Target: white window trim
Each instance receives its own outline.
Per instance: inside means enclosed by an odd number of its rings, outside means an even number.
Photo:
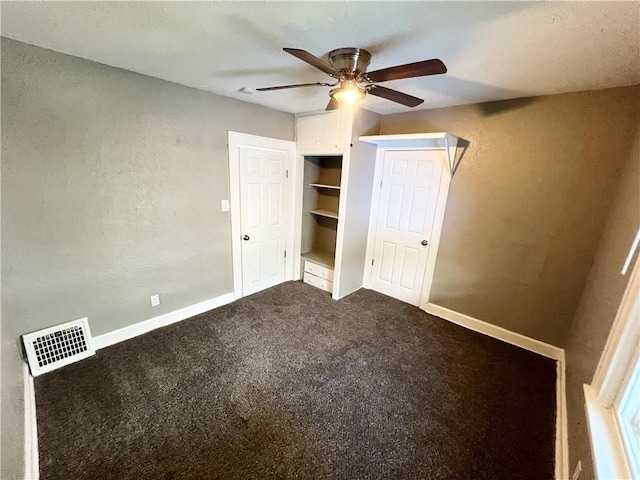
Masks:
[[[632,362],[632,366],[629,370],[615,404],[615,410],[620,431],[627,454],[627,460],[630,466],[631,474],[640,478],[640,449],[638,433],[634,428],[634,424],[638,425],[640,420],[640,383],[640,345],[638,345]]]
[[[626,479],[633,478],[616,414],[617,401],[628,377],[628,372],[638,354],[638,346],[640,342],[640,260],[634,267],[596,371],[591,385],[584,385],[586,408],[596,479]]]

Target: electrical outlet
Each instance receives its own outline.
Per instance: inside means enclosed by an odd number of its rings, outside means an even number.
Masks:
[[[229,200],[221,200],[221,209],[224,213],[225,212],[229,211]]]
[[[159,294],[155,294],[150,296],[150,302],[152,307],[154,307],[160,305],[160,299]]]
[[[579,477],[581,472],[581,461],[579,460],[577,464],[573,474],[571,478],[571,480],[578,480]]]

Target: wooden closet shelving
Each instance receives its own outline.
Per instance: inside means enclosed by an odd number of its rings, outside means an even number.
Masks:
[[[296,198],[301,199],[299,212],[300,249],[294,253],[300,258],[299,269],[300,277],[307,283],[331,293],[334,299],[342,298],[361,287],[364,271],[365,243],[361,240],[367,236],[370,205],[367,200],[371,198],[375,153],[375,147],[358,141],[358,136],[378,133],[380,120],[378,115],[362,109],[344,107],[333,111],[298,116],[296,120],[296,139],[298,154],[296,192]]]
[[[311,214],[317,215],[325,217],[334,219],[338,220],[338,212],[328,211],[330,210],[319,209],[315,209],[310,211]]]
[[[316,183],[310,183],[309,185],[312,187],[320,188],[333,189],[340,190],[341,187],[338,185],[332,185]]]

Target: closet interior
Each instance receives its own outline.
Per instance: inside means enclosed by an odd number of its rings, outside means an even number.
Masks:
[[[314,265],[303,265],[306,274],[319,276],[324,282],[314,282],[314,278],[307,275],[305,280],[331,292],[335,261],[342,169],[342,155],[304,155],[303,184],[302,237],[301,253],[303,263],[311,262],[325,269],[314,269]]]

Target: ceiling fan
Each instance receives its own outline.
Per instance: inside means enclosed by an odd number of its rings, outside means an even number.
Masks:
[[[341,48],[330,51],[328,63],[304,50],[292,48],[283,48],[284,51],[315,67],[337,80],[335,83],[320,82],[257,88],[256,91],[269,91],[294,88],[317,86],[337,87],[329,91],[330,100],[325,110],[333,110],[338,108],[341,102],[352,105],[368,93],[410,107],[414,107],[421,104],[424,100],[401,92],[378,85],[378,83],[392,80],[442,74],[447,73],[447,68],[441,60],[433,59],[391,67],[370,72],[366,71],[371,59],[371,55],[368,51],[358,48]]]

